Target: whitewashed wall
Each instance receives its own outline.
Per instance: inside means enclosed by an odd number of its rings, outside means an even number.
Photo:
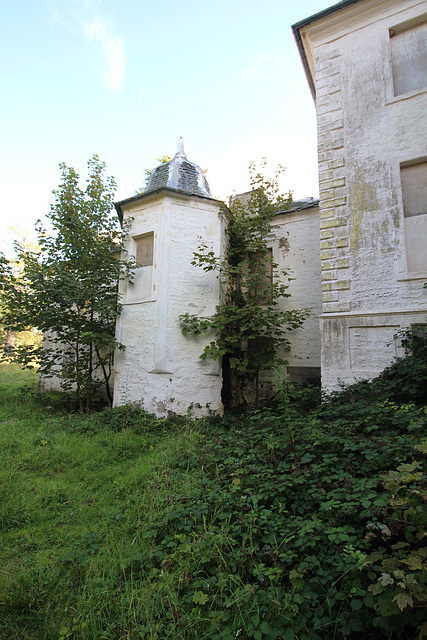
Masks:
[[[287,291],[291,295],[280,302],[281,309],[310,309],[309,315],[300,329],[293,330],[288,334],[291,344],[290,350],[282,354],[288,362],[288,372],[298,382],[306,381],[307,379],[320,376],[320,339],[319,318],[322,303],[321,284],[319,210],[318,206],[312,206],[299,211],[290,211],[275,217],[273,222],[272,229],[276,239],[272,244],[274,261],[279,265],[279,270],[285,270],[291,279],[281,278],[289,287]]]
[[[392,34],[426,22],[427,3],[414,0],[364,0],[303,27],[302,34],[309,63],[315,78],[318,134],[323,312],[321,318],[322,346],[322,383],[328,389],[336,387],[339,379],[347,382],[376,375],[395,357],[394,347],[389,345],[396,330],[411,323],[427,323],[427,298],[422,286],[427,279],[427,215],[404,218],[401,167],[426,160],[427,154],[427,86],[404,93],[394,87],[392,63]]]
[[[165,416],[170,412],[185,414],[190,404],[201,404],[201,409],[195,408],[193,413],[206,413],[208,409],[222,412],[221,391],[222,379],[219,363],[210,361],[201,361],[199,357],[210,337],[193,338],[182,335],[178,317],[186,312],[209,316],[214,312],[220,293],[219,282],[215,273],[207,273],[191,264],[193,253],[203,242],[220,255],[223,235],[219,201],[187,196],[165,190],[157,194],[149,194],[125,207],[125,217],[133,217],[128,249],[131,253],[135,250],[132,238],[154,231],[154,266],[138,269],[134,284],[127,283],[122,290],[123,311],[117,326],[117,339],[126,345],[126,351],[117,353],[115,361],[114,405],[120,405],[135,402],[159,416]]]
[[[58,360],[57,364],[53,367],[52,366],[51,376],[47,377],[40,373],[38,387],[41,392],[48,391],[61,391],[61,376],[64,354],[65,345],[55,340],[55,335],[50,332],[43,333],[42,349],[51,350],[56,353]]]

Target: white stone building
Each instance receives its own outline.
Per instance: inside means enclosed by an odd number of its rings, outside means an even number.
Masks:
[[[329,390],[336,387],[339,379],[345,382],[376,376],[398,353],[393,337],[400,328],[427,323],[427,293],[423,286],[427,279],[427,2],[418,0],[345,0],[297,24],[293,28],[317,111],[320,196],[320,220],[323,306],[320,318],[322,353],[322,385]]]
[[[399,353],[399,343],[393,339],[398,330],[413,325],[427,326],[427,238],[427,0],[345,0],[292,26],[317,109],[320,201],[309,200],[294,203],[288,211],[278,212],[273,223],[272,254],[275,262],[294,277],[290,287],[292,309],[311,308],[311,314],[302,327],[291,334],[288,373],[299,382],[321,375],[323,387],[330,390],[345,382],[377,376]],[[173,412],[184,414],[190,405],[198,405],[197,413],[223,410],[223,374],[220,363],[198,358],[212,336],[183,336],[178,317],[186,313],[209,316],[223,295],[216,274],[191,265],[193,253],[203,243],[220,256],[225,250],[224,220],[220,213],[222,203],[212,198],[201,169],[186,159],[182,145],[173,160],[154,169],[145,192],[116,204],[119,218],[133,218],[127,250],[139,264],[134,282],[121,288],[123,311],[117,325],[117,338],[127,349],[117,354],[115,362],[114,404],[137,403],[160,416]]]
[[[115,364],[114,399],[115,406],[137,401],[147,410],[161,416],[173,412],[183,415],[191,404],[196,414],[222,410],[223,373],[220,362],[199,359],[203,349],[212,339],[212,335],[186,336],[181,332],[179,316],[186,313],[208,316],[213,314],[221,296],[220,282],[215,272],[206,272],[191,264],[194,252],[203,244],[220,256],[225,250],[224,218],[220,213],[223,203],[212,198],[201,169],[186,159],[182,143],[172,161],[154,169],[144,193],[120,202],[116,206],[119,217],[132,219],[127,249],[138,265],[134,282],[126,284],[121,290],[123,310],[117,325],[117,339],[126,346],[125,351],[117,353]],[[281,305],[299,309],[310,308],[312,312],[302,328],[291,333],[292,349],[287,355],[290,373],[298,382],[320,375],[320,335],[318,321],[321,306],[318,201],[309,199],[293,204],[288,211],[279,212],[274,220],[271,244],[273,259],[295,279],[290,282],[291,303],[284,299]]]

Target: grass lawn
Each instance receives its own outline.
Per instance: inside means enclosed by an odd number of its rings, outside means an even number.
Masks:
[[[145,527],[173,494],[167,462],[181,447],[192,449],[194,437],[191,430],[181,430],[178,437],[169,423],[161,422],[149,431],[143,423],[138,430],[107,431],[95,426],[93,417],[63,414],[39,403],[21,389],[38,387],[35,372],[24,372],[12,365],[2,365],[0,371],[0,448],[1,452],[0,489],[1,562],[0,575],[0,637],[5,640],[74,637],[84,629],[100,627],[91,618],[103,618],[103,638],[123,637],[120,622],[128,607],[116,597],[128,581],[125,569],[137,551],[143,553],[137,533],[143,520]],[[188,479],[182,472],[179,478],[180,493],[184,492]],[[103,594],[112,591],[115,595],[103,606]],[[84,585],[91,583],[90,592]]]

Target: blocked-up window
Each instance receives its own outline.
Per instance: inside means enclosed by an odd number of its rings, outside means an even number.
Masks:
[[[427,271],[427,162],[423,161],[407,166],[401,166],[401,177],[402,195],[404,208],[406,253],[408,270],[410,272],[423,272]]]
[[[425,19],[424,22],[411,28],[397,27],[390,30],[390,39],[392,62],[394,90],[394,95],[397,96],[427,87],[427,22]]]
[[[138,267],[144,267],[153,265],[154,234],[155,233],[150,233],[139,237],[135,238],[136,248],[135,258]]]
[[[427,214],[427,162],[422,162],[408,166],[401,167],[401,179],[405,218]]]
[[[273,262],[272,249],[270,248],[265,251],[253,253],[249,254],[249,266],[251,277],[250,293],[255,296],[260,296],[263,302],[267,304],[271,302],[272,298],[273,266]]]

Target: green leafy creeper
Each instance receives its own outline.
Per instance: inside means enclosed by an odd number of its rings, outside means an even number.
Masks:
[[[285,271],[279,272],[278,265],[273,261],[269,243],[272,238],[272,220],[279,209],[285,209],[291,201],[291,194],[279,195],[278,177],[284,168],[278,167],[272,179],[266,179],[262,173],[267,163],[264,158],[259,171],[253,162],[249,167],[251,188],[250,197],[244,202],[236,198],[222,213],[225,219],[228,245],[226,257],[218,257],[203,244],[195,253],[192,264],[206,271],[217,271],[224,291],[224,298],[217,307],[215,314],[209,317],[187,314],[180,316],[181,328],[184,334],[197,335],[208,331],[213,332],[214,338],[204,349],[201,358],[222,359],[224,373],[230,371],[229,386],[225,394],[226,403],[231,407],[243,406],[249,402],[244,388],[249,384],[254,386],[254,399],[248,403],[258,405],[260,371],[274,368],[286,363],[282,354],[289,346],[288,333],[301,326],[308,313],[307,309],[296,310],[280,308],[279,301],[291,297],[287,290],[289,278]],[[225,384],[228,378],[224,375]]]

